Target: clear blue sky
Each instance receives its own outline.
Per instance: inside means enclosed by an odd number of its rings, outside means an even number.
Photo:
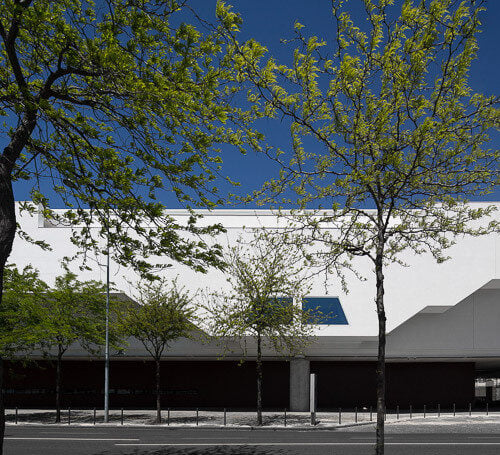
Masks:
[[[297,20],[306,26],[306,32],[329,40],[334,30],[331,14],[331,0],[228,0],[242,16],[244,20],[241,36],[241,40],[252,37],[266,46],[272,55],[287,62],[290,58],[290,49],[280,44],[280,39],[290,37],[293,31],[293,25]],[[500,75],[499,49],[500,45],[500,0],[491,0],[487,3],[488,11],[482,15],[483,31],[479,38],[480,51],[471,71],[471,85],[474,90],[486,94],[498,94]],[[276,169],[266,158],[250,153],[244,157],[235,152],[225,155],[224,173],[243,185],[236,192],[243,194],[257,188],[268,178],[276,175]],[[285,147],[290,144],[289,131],[286,125],[275,122],[265,131],[271,144]],[[216,0],[191,0],[191,3],[200,14],[210,20],[216,19],[214,15]],[[15,189],[17,201],[29,198],[27,184],[18,182]],[[360,14],[360,0],[351,0],[350,4]],[[494,194],[489,196],[488,200],[500,200],[500,189]],[[500,142],[498,135],[492,143],[492,147],[499,148]],[[167,204],[171,207],[176,205],[171,199]],[[53,201],[53,206],[57,206],[57,201]]]

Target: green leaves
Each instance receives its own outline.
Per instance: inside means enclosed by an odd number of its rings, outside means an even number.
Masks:
[[[39,271],[27,266],[21,273],[17,268],[11,266],[6,268],[4,280],[4,291],[0,316],[1,326],[0,332],[2,352],[40,349],[50,356],[57,352],[62,356],[72,344],[78,343],[94,354],[99,350],[99,346],[104,344],[105,330],[105,313],[106,309],[105,296],[105,287],[102,283],[94,281],[79,281],[75,275],[67,270],[64,274],[56,278],[54,288],[50,287],[39,278]],[[119,341],[113,327],[110,332],[112,345]],[[116,311],[117,302],[111,301],[111,313]]]
[[[244,341],[245,337],[258,338],[281,355],[292,355],[300,352],[311,341],[312,325],[315,319],[300,308],[301,297],[306,294],[309,287],[309,278],[302,252],[285,234],[262,230],[247,242],[240,238],[236,247],[228,250],[225,257],[227,265],[226,271],[231,289],[227,293],[218,292],[206,297],[210,303],[205,307],[210,317],[206,319],[209,334],[218,338],[225,346],[234,339]],[[242,344],[246,355],[246,342]]]
[[[475,94],[468,81],[469,69],[476,56],[482,5],[472,1],[454,2],[447,0],[393,2],[364,0],[366,19],[357,23],[349,9],[349,2],[333,1],[333,14],[336,40],[325,46],[319,37],[305,35],[300,25],[294,28],[293,64],[286,65],[269,56],[251,54],[254,42],[234,46],[239,78],[248,85],[248,100],[253,103],[253,114],[256,119],[270,117],[290,125],[292,149],[287,151],[271,147],[263,137],[251,144],[255,150],[272,158],[281,167],[279,176],[267,182],[258,193],[262,203],[297,206],[297,240],[326,246],[318,256],[329,269],[336,260],[340,268],[356,254],[373,258],[378,247],[390,239],[392,247],[385,251],[387,261],[398,261],[398,255],[406,246],[418,253],[428,251],[440,258],[439,251],[451,245],[446,239],[448,234],[466,233],[476,235],[473,210],[464,203],[469,199],[490,192],[498,183],[500,152],[489,148],[489,133],[499,127],[499,97]],[[339,236],[317,229],[318,224],[339,229]],[[304,214],[301,209],[332,208],[329,216],[320,210]],[[485,207],[483,215],[488,216],[494,208]],[[285,198],[283,193],[294,194]]]
[[[193,297],[188,291],[178,285],[176,279],[172,282],[163,279],[158,281],[141,283],[138,290],[139,294],[138,304],[131,304],[119,314],[119,323],[122,333],[137,338],[153,358],[159,362],[164,352],[173,341],[183,337],[191,337],[197,329],[193,322],[197,319],[191,304]]]
[[[164,215],[164,200],[176,199],[185,207],[211,207],[222,201],[213,182],[221,172],[220,146],[225,143],[241,149],[247,133],[239,127],[241,114],[230,102],[238,89],[233,68],[225,57],[229,47],[221,33],[222,26],[235,31],[242,20],[221,2],[216,6],[221,23],[209,28],[179,2],[134,2],[115,0],[103,4],[85,0],[36,0],[32,2],[4,1],[0,7],[0,109],[9,125],[21,125],[17,130],[3,131],[10,141],[8,162],[14,165],[11,177],[32,182],[33,202],[50,211],[54,191],[63,205],[75,209],[76,216],[52,213],[54,222],[69,222],[75,226],[106,225],[98,234],[104,237],[112,230],[114,243],[113,253],[120,264],[127,264],[147,273],[150,255],[160,255],[201,270],[208,265],[221,265],[217,247],[202,250],[189,237],[166,231],[220,233],[220,228],[200,229],[174,222]],[[95,236],[87,229],[74,236],[73,241],[83,248],[95,248]],[[131,234],[135,229],[142,233],[140,239]],[[141,223],[149,225],[150,229],[137,229]]]

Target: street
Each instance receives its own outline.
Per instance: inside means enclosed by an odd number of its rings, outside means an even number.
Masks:
[[[166,454],[170,455],[205,454],[223,455],[227,454],[270,455],[274,454],[341,455],[364,455],[373,453],[374,431],[363,431],[359,427],[355,432],[347,429],[310,431],[298,430],[268,430],[208,429],[186,428],[181,429],[126,427],[90,427],[8,426],[6,430],[5,455],[70,455]],[[494,433],[475,432],[447,433],[398,433],[392,432],[386,435],[386,453],[390,455],[401,454],[409,455],[464,454],[500,454],[500,432]]]

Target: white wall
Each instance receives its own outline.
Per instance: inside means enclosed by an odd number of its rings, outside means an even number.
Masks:
[[[466,297],[456,305],[441,313],[419,313],[401,325],[388,335],[387,346],[387,355],[393,357],[407,357],[418,356],[441,357],[500,357],[500,289],[481,289]]]
[[[457,243],[448,253],[453,258],[443,264],[436,264],[430,255],[415,256],[409,253],[403,257],[410,267],[389,266],[386,273],[386,301],[388,324],[388,331],[395,329],[427,306],[454,305],[491,280],[500,278],[500,240],[498,234],[483,237],[459,239]],[[377,320],[374,302],[375,288],[371,261],[357,258],[356,267],[368,279],[362,282],[348,275],[348,286],[350,291],[347,295],[342,291],[339,281],[331,276],[328,281],[328,295],[339,296],[349,324],[319,327],[318,334],[325,336],[377,336]],[[70,232],[68,228],[54,227],[35,216],[23,215],[20,219],[21,227],[35,239],[44,240],[52,246],[53,251],[46,252],[17,238],[9,262],[22,267],[30,263],[40,270],[42,279],[50,283],[61,273],[60,260],[75,253],[75,247],[69,242]],[[277,225],[275,216],[268,211],[240,210],[216,210],[212,212],[205,212],[203,223],[221,222],[227,229],[227,234],[222,235],[217,241],[231,244],[247,228]],[[206,288],[218,289],[227,285],[222,272],[212,271],[205,275],[197,273],[177,264],[163,273],[172,278],[179,275],[180,281],[193,289]],[[134,282],[137,278],[133,272],[111,262],[111,278],[118,289],[132,296],[133,290],[126,280]],[[82,279],[105,279],[104,259],[90,256],[92,271],[78,272]],[[314,283],[311,295],[325,295],[324,279],[319,276]],[[181,221],[186,219],[185,212],[174,210],[170,213]],[[488,316],[484,316],[484,325],[491,322]],[[455,339],[442,342],[452,345]],[[478,334],[478,342],[485,343]],[[74,264],[74,271],[78,270],[78,264]],[[425,317],[421,315],[423,327]]]

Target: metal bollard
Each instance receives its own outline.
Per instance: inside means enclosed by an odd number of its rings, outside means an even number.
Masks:
[[[68,425],[72,424],[71,423],[71,409],[69,406],[68,411]]]
[[[356,406],[355,408],[355,423],[359,422],[358,421],[358,410]]]
[[[199,410],[197,407],[196,412],[196,426],[198,426],[199,422]]]
[[[372,406],[370,406],[370,421],[374,420],[371,418],[373,417]]]
[[[398,404],[396,408],[397,416],[397,420],[399,420],[399,406]]]
[[[224,409],[224,426],[226,426],[227,422],[227,412],[225,407]]]
[[[286,428],[287,424],[287,410],[285,407],[284,412],[284,425]]]
[[[471,403],[469,403],[469,416],[471,416],[472,410]]]
[[[457,404],[453,403],[453,416],[457,415],[456,414],[456,405]]]
[[[339,408],[338,413],[338,420],[339,426],[342,422],[342,412],[341,408]]]
[[[15,411],[15,424],[18,424],[18,409],[16,406]]]
[[[168,408],[167,411],[167,426],[171,425],[170,424],[170,408]]]
[[[425,419],[426,415],[426,405],[424,405],[423,416]]]
[[[409,409],[410,419],[412,419],[412,406],[410,403]]]
[[[94,406],[93,415],[93,425],[96,425],[96,409]]]
[[[124,423],[124,411],[122,407],[121,409],[121,425],[125,424]]]
[[[438,405],[438,419],[440,416],[441,411],[440,404],[438,404]]]

